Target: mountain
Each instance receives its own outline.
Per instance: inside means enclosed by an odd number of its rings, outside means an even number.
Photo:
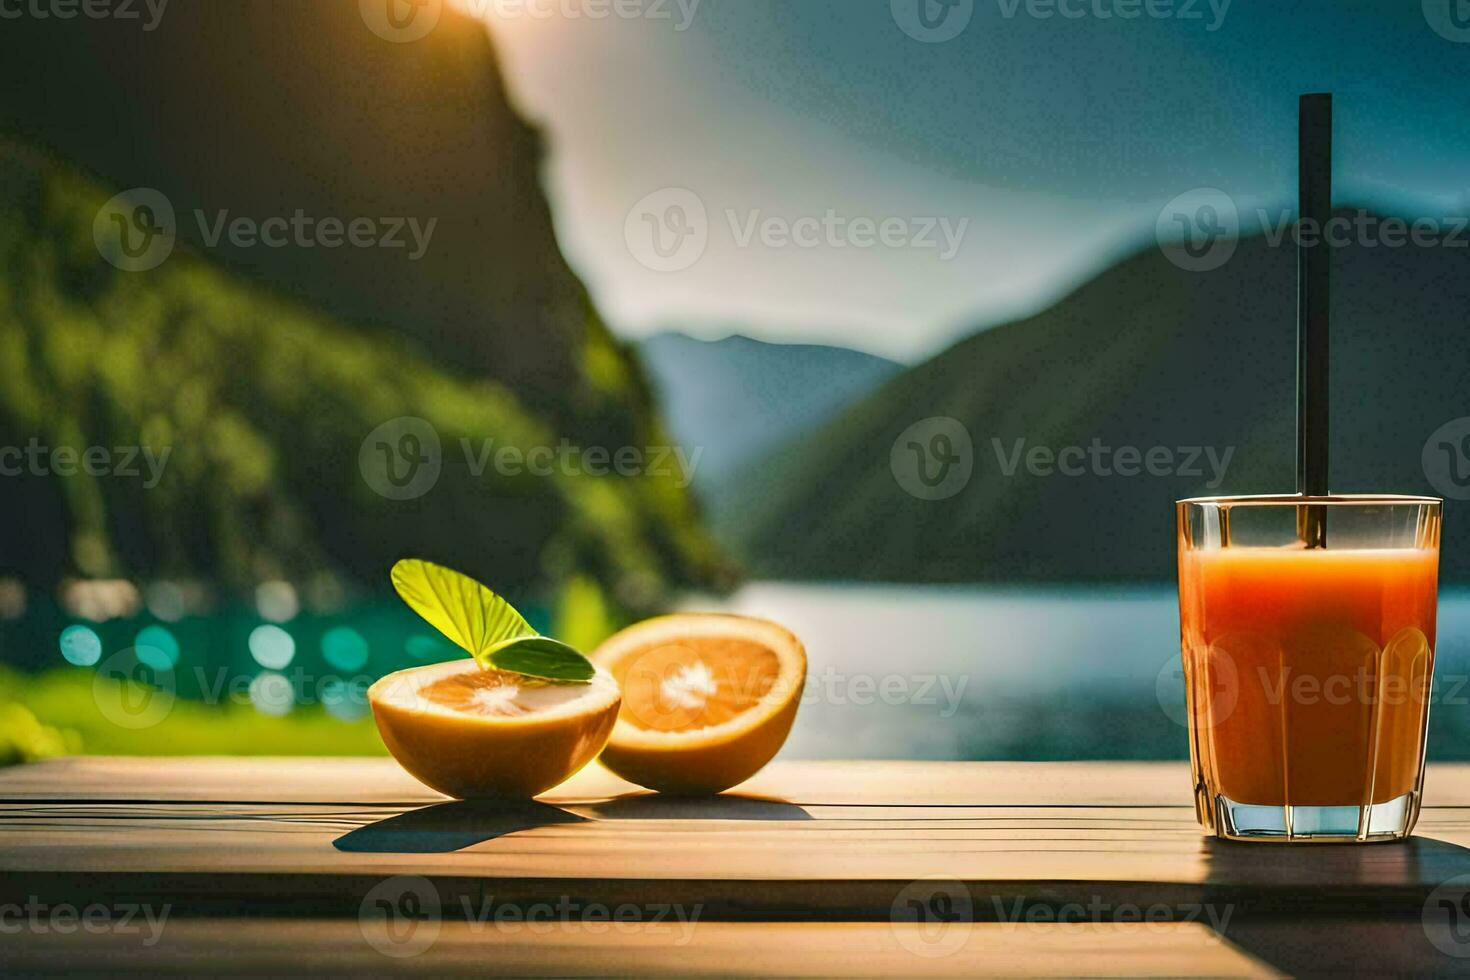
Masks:
[[[669,443],[635,354],[613,338],[559,252],[541,183],[542,139],[511,106],[485,25],[446,6],[434,31],[413,43],[392,43],[371,30],[358,4],[247,0],[229,5],[173,0],[152,30],[124,18],[13,18],[0,36],[0,342],[0,446],[134,446],[152,440],[174,450],[157,488],[88,475],[0,480],[0,501],[27,518],[0,529],[0,572],[48,589],[64,576],[195,576],[242,588],[262,578],[324,574],[382,589],[387,563],[407,552],[458,564],[513,592],[554,589],[574,577],[595,581],[620,610],[649,611],[674,589],[718,580],[724,568],[687,492],[674,477],[504,474],[483,466],[484,445],[609,450]],[[442,440],[443,475],[421,499],[391,500],[369,491],[358,463],[376,427],[404,415],[428,420]],[[115,193],[140,187],[163,197],[178,244],[158,268],[125,273],[102,259],[100,240],[114,214],[103,205]],[[331,222],[369,224],[362,239],[326,234]]]
[[[1175,570],[1173,500],[1201,494],[1289,492],[1294,486],[1296,256],[1291,240],[1244,237],[1225,266],[1209,272],[1184,271],[1156,247],[1134,253],[1036,316],[981,331],[893,380],[820,430],[783,447],[748,473],[734,493],[741,507],[727,518],[753,574],[775,577],[911,581],[1172,579]],[[1334,251],[1332,489],[1441,495],[1425,474],[1425,442],[1446,422],[1470,416],[1470,361],[1465,356],[1465,310],[1470,307],[1470,252],[1450,234],[1441,245],[1395,247],[1363,241]],[[1454,500],[1448,501],[1443,565],[1447,576],[1470,576],[1470,533]],[[1156,475],[1118,475],[1116,449],[1168,450],[1153,457]],[[1067,469],[1080,475],[1065,475],[1046,457],[1068,449]],[[1140,461],[1124,456],[1124,470],[1142,469]],[[938,416],[961,424],[924,423]]]
[[[523,401],[585,445],[647,444],[648,391],[632,357],[606,330],[585,291],[560,254],[541,181],[542,137],[514,110],[485,24],[444,3],[432,32],[408,43],[394,43],[370,29],[371,3],[268,0],[171,0],[150,31],[146,19],[29,17],[8,20],[0,37],[0,130],[76,165],[103,187],[157,189],[172,203],[180,240],[233,272],[342,320],[400,339],[462,377],[495,379],[513,385]],[[312,231],[307,245],[270,246],[218,230],[241,218],[257,224],[299,214],[307,221],[370,219],[384,230],[369,246],[328,245]],[[408,218],[433,229],[421,256],[408,229],[390,226]],[[405,243],[404,247],[377,247],[384,238]]]
[[[682,499],[671,477],[620,479],[555,468],[544,474],[477,462],[489,437],[496,452],[558,445],[558,430],[499,382],[458,378],[401,341],[365,338],[362,330],[240,280],[186,251],[144,275],[121,271],[105,261],[93,242],[93,220],[108,196],[68,167],[11,144],[0,143],[0,371],[1,503],[16,519],[0,525],[0,571],[48,589],[65,576],[200,578],[237,588],[275,577],[301,582],[325,572],[352,586],[381,587],[394,559],[420,553],[466,569],[517,595],[578,577],[599,584],[620,609],[648,609],[677,585],[709,579],[709,560],[683,542],[705,540],[696,525],[678,523]],[[433,452],[436,475],[400,499],[377,471],[373,432],[384,420],[419,417],[430,427],[418,452]],[[103,454],[82,466],[90,446]]]
[[[722,501],[721,490],[741,469],[798,435],[815,430],[842,409],[900,372],[900,365],[877,356],[834,346],[771,344],[735,334],[719,341],[703,341],[678,333],[661,333],[640,343],[638,348],[674,438],[689,451],[701,451],[695,486],[716,511]]]

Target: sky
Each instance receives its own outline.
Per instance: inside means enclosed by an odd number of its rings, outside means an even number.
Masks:
[[[1172,199],[1201,187],[1224,190],[1245,220],[1259,208],[1280,209],[1295,200],[1296,96],[1307,91],[1333,91],[1336,103],[1337,201],[1432,218],[1464,213],[1470,203],[1470,18],[1453,20],[1446,0],[680,0],[459,0],[485,16],[499,45],[515,100],[548,136],[547,182],[562,247],[614,329],[631,338],[673,328],[709,338],[737,332],[773,341],[833,343],[917,362],[975,330],[1042,308],[1134,248],[1154,246],[1156,221]]]

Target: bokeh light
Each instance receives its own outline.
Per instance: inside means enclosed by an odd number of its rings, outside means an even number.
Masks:
[[[166,622],[177,622],[185,613],[185,598],[183,590],[176,582],[160,581],[149,586],[145,591],[145,604],[149,612],[155,617]]]
[[[102,643],[97,633],[88,627],[81,625],[72,625],[65,628],[60,635],[60,649],[63,657],[68,663],[78,666],[92,666],[100,660],[102,652]]]
[[[350,627],[340,626],[328,631],[323,637],[321,643],[322,654],[327,663],[336,670],[349,673],[361,670],[367,662],[369,655],[369,645],[362,635]]]
[[[156,624],[145,627],[139,631],[134,640],[135,654],[139,662],[158,671],[168,671],[174,669],[179,660],[181,651],[178,640],[166,627]]]
[[[322,702],[325,709],[331,716],[343,721],[354,721],[367,715],[368,707],[361,685],[334,679],[326,683],[322,690]]]
[[[425,662],[441,662],[456,656],[457,649],[446,642],[429,636],[418,634],[409,637],[405,642],[405,652],[414,659]]]
[[[279,623],[290,621],[296,617],[300,610],[300,602],[296,590],[290,583],[282,581],[270,581],[258,585],[256,589],[256,604],[259,615],[269,621]]]
[[[291,635],[279,626],[266,624],[256,627],[251,633],[248,640],[248,647],[252,657],[260,666],[270,670],[281,670],[289,666],[295,656],[295,642]]]
[[[295,693],[291,683],[284,675],[272,672],[263,672],[252,679],[249,688],[250,700],[257,711],[268,716],[279,717],[289,714],[294,707]]]

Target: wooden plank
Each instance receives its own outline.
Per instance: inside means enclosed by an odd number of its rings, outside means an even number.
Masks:
[[[31,933],[23,942],[0,943],[0,969],[9,972],[155,973],[280,975],[290,973],[321,975],[386,974],[449,975],[703,977],[727,976],[858,977],[906,976],[969,977],[983,973],[1039,977],[1086,976],[1153,977],[1187,976],[1245,977],[1278,975],[1261,961],[1197,924],[1155,923],[1049,925],[1045,927],[958,924],[936,934],[911,924],[698,922],[687,930],[640,924],[543,923],[537,933],[525,924],[433,923],[432,933],[406,934],[396,957],[379,952],[382,934],[364,930],[357,920],[246,919],[165,921],[154,946],[143,946],[146,934]]]
[[[952,806],[1085,804],[1096,805],[1189,806],[1190,782],[1187,765],[1177,763],[954,763],[875,761],[777,761],[731,792],[749,796],[767,796],[793,803]],[[261,758],[182,757],[167,759],[80,756],[0,770],[0,801],[35,799],[148,800],[238,802],[350,802],[411,805],[441,801],[445,798],[418,783],[388,758]],[[597,800],[646,792],[594,764],[540,798],[551,803]]]
[[[848,804],[951,806],[1006,806],[1031,805],[1189,807],[1191,783],[1187,764],[1180,762],[1043,762],[777,761],[731,792],[743,796],[767,797],[797,804]],[[388,758],[175,757],[169,758],[75,756],[0,770],[0,803],[30,799],[255,802],[319,802],[417,805],[444,801],[444,797],[420,784]],[[594,764],[540,798],[554,804],[646,793]],[[1424,793],[1427,807],[1470,807],[1470,763],[1430,764]]]
[[[254,910],[349,914],[378,882],[401,874],[426,876],[448,901],[491,892],[534,903],[566,896],[622,902],[699,901],[717,918],[888,918],[902,889],[915,880],[936,875],[957,881],[974,897],[977,916],[995,918],[995,902],[1168,904],[1177,911],[1203,904],[1316,912],[1372,909],[1414,915],[1439,883],[1470,870],[1470,809],[1443,806],[1426,809],[1417,840],[1401,845],[1294,848],[1219,843],[1202,837],[1184,796],[1188,769],[1175,764],[789,763],[774,765],[735,796],[703,801],[660,798],[592,769],[538,803],[510,808],[447,802],[413,784],[390,760],[78,759],[0,772],[0,897],[158,899],[205,912],[248,901]],[[1470,767],[1436,769],[1437,782],[1453,794],[1470,781]]]

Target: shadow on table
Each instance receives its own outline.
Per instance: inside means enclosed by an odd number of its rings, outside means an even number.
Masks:
[[[1207,840],[1207,901],[1226,907],[1214,909],[1216,918],[1238,902],[1222,934],[1227,941],[1275,969],[1294,975],[1470,974],[1470,848],[1421,836],[1401,843],[1287,846]],[[1292,894],[1291,909],[1280,907],[1272,895]],[[1300,901],[1315,890],[1321,902]]]
[[[333,842],[338,850],[349,852],[404,853],[445,853],[461,850],[508,834],[550,826],[610,820],[811,820],[810,814],[800,806],[776,799],[738,795],[691,798],[665,796],[651,793],[622,797],[602,802],[557,806],[537,801],[474,800],[445,802],[398,814],[351,831]]]

